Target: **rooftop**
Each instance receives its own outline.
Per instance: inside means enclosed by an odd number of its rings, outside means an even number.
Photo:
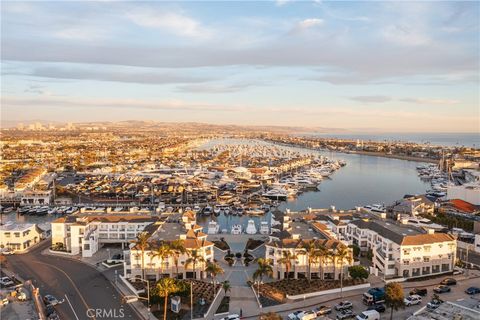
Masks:
[[[35,225],[33,224],[18,224],[12,223],[14,224],[9,224],[1,225],[0,227],[0,231],[22,231],[30,228]]]

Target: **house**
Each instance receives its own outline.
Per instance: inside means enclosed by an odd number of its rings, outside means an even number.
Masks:
[[[416,216],[422,214],[433,214],[435,207],[434,202],[429,199],[426,196],[422,195],[420,196],[407,196],[403,199],[396,203],[392,208],[393,215],[396,216],[399,214],[406,214],[412,216]]]
[[[21,253],[27,251],[29,248],[38,243],[43,239],[43,231],[35,224],[6,224],[0,226],[0,248],[3,249],[7,248],[16,253]]]

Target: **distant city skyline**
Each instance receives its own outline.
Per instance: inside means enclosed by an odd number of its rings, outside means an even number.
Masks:
[[[145,120],[172,122],[194,122],[220,124],[293,126],[330,128],[353,131],[405,132],[480,132],[479,64],[480,41],[478,37],[480,4],[476,2],[390,2],[329,2],[323,1],[217,2],[2,2],[2,22],[2,123],[13,121],[91,122],[102,121]]]

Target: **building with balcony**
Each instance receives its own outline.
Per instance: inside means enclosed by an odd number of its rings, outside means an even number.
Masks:
[[[27,190],[22,192],[21,191],[20,205],[24,206],[31,205],[29,206],[44,205],[50,205],[52,201],[52,192],[49,190],[42,191],[38,190]]]
[[[359,247],[363,252],[372,251],[372,267],[376,269],[386,277],[394,277],[413,278],[453,272],[457,246],[455,236],[444,233],[435,233],[433,229],[426,231],[422,229],[388,220],[366,219],[358,219],[350,222],[347,228],[347,235],[350,242]]]
[[[135,244],[131,244],[129,249],[124,251],[125,262],[124,267],[124,274],[126,278],[142,277],[142,254],[143,256],[143,269],[145,273],[145,278],[158,280],[161,277],[172,277],[177,276],[183,279],[190,278],[201,279],[206,276],[205,270],[207,263],[214,261],[214,256],[213,243],[207,240],[207,234],[202,232],[202,227],[196,224],[195,213],[188,211],[180,216],[176,215],[169,216],[167,220],[148,226],[144,231],[149,235],[148,242],[148,247],[142,252],[141,248]],[[187,252],[176,255],[171,254],[163,257],[156,255],[156,251],[163,245],[168,245],[175,241],[182,243]],[[194,253],[200,257],[196,263],[189,261]]]
[[[35,224],[6,224],[1,226],[0,227],[0,247],[2,250],[7,249],[15,253],[21,253],[26,251],[32,246],[40,242],[43,238],[44,232]]]
[[[324,252],[321,258],[311,261],[310,270],[312,279],[339,279],[342,267],[344,268],[344,277],[348,275],[348,267],[353,265],[352,250],[346,246],[343,242],[334,238],[330,229],[324,224],[317,221],[291,221],[286,214],[283,220],[282,231],[272,234],[269,240],[266,244],[265,258],[272,260],[273,272],[273,278],[277,279],[292,278],[306,278],[309,276],[308,265],[309,258],[304,247],[307,245],[312,245],[317,248],[317,252]],[[345,259],[343,263],[338,259],[333,256],[340,247],[345,247],[349,253],[349,259]],[[291,254],[290,267],[285,263],[281,263],[287,252]]]
[[[147,226],[157,223],[160,218],[147,215],[124,214],[112,215],[103,215],[73,215],[56,219],[52,223],[52,246],[60,246],[73,255],[80,254],[84,257],[90,257],[94,254],[101,248],[103,244],[122,244],[125,248],[130,243],[137,238],[138,234],[144,231]]]

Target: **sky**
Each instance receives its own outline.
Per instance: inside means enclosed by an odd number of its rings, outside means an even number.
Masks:
[[[29,2],[1,1],[1,121],[44,120],[58,122],[145,120],[223,124],[299,126],[363,132],[480,132],[480,77],[479,2],[440,1],[395,2],[391,1],[283,1],[163,2],[85,1]]]

